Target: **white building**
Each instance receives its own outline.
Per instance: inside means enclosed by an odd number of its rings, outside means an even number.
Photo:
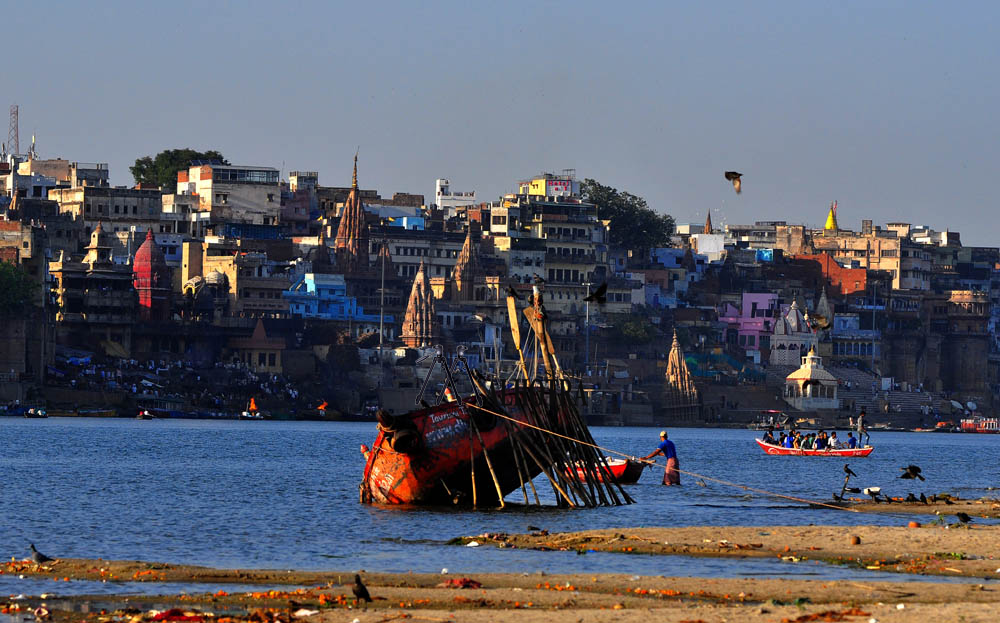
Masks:
[[[435,197],[435,202],[437,206],[445,211],[445,217],[448,218],[455,216],[457,207],[467,206],[477,204],[475,191],[465,192],[452,191],[450,185],[450,180],[441,178],[436,180]]]
[[[815,354],[815,350],[811,349],[801,360],[802,364],[800,368],[786,377],[784,392],[784,400],[795,408],[804,411],[835,409],[840,407],[837,395],[838,380],[832,374],[824,369],[820,357]]]

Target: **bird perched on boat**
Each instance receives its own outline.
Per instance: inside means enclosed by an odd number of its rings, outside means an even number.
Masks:
[[[857,474],[850,469],[848,463],[845,463],[844,466],[843,470],[848,476],[852,476],[857,477]]]
[[[742,174],[738,172],[732,171],[726,171],[724,174],[725,179],[732,182],[734,189],[737,194],[741,194],[741,178]]]
[[[853,487],[847,487],[849,488],[845,488],[845,492],[856,494],[862,493],[862,489],[861,488]]]
[[[606,292],[607,294],[607,282],[600,285],[596,290],[583,299],[584,301],[591,302],[595,302],[601,305],[605,304],[607,301]]]
[[[29,546],[32,555],[31,557],[33,562],[37,564],[43,564],[49,562],[53,562],[54,559],[43,554],[38,551],[35,547],[33,543],[29,544]]]
[[[921,468],[915,465],[909,465],[900,469],[904,472],[899,478],[904,479],[911,479],[918,478],[922,481],[926,480],[921,474]]]
[[[924,504],[928,504],[928,500],[924,494],[925,493],[921,493],[919,497],[920,502]]]
[[[359,601],[371,602],[372,600],[368,590],[362,581],[359,574],[356,574],[354,586],[352,588],[355,598]]]
[[[522,300],[522,297],[517,292],[513,285],[509,284],[507,286],[507,297],[513,298],[517,300]]]
[[[881,487],[869,487],[864,489],[863,488],[863,493],[870,496],[875,503],[879,503],[879,496],[881,492]]]
[[[957,519],[964,525],[966,525],[972,521],[972,518],[967,514],[963,512],[957,512],[956,515]]]

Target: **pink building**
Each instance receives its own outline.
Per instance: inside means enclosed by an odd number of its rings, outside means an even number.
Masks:
[[[727,324],[724,337],[727,343],[734,345],[745,351],[747,356],[757,363],[761,361],[761,350],[770,351],[770,338],[773,332],[775,319],[781,316],[777,293],[744,293],[742,297],[741,308],[737,309],[730,304],[726,304],[720,314],[719,320]]]

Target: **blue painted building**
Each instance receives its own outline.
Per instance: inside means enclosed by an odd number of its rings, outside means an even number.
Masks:
[[[295,317],[336,321],[352,322],[356,328],[355,333],[359,335],[369,331],[377,331],[379,324],[379,313],[366,313],[354,297],[348,296],[344,276],[337,274],[324,274],[306,273],[299,277],[295,282],[283,295],[288,301],[290,314]],[[392,338],[394,323],[393,315],[384,315],[383,320],[387,338]]]

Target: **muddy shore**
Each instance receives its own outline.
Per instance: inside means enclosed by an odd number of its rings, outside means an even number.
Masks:
[[[1000,579],[1000,526],[947,527],[929,524],[921,527],[831,526],[639,528],[568,533],[496,534],[456,538],[453,544],[554,550],[603,551],[631,555],[664,555],[669,576],[669,555],[745,557],[779,557],[791,564],[808,559],[901,573],[976,578],[965,583],[698,578],[604,574],[479,573],[461,574],[361,573],[375,601],[356,605],[351,587],[355,570],[320,572],[273,570],[216,569],[156,562],[67,559],[44,565],[15,560],[0,565],[0,573],[59,579],[157,583],[182,582],[206,586],[202,594],[145,596],[41,597],[0,600],[9,616],[30,615],[44,600],[48,617],[56,621],[91,621],[97,623],[160,621],[219,623],[286,621],[382,623],[393,620],[474,622],[510,620],[553,623],[600,621],[746,621],[922,621],[934,616],[942,620],[993,621],[1000,603]],[[260,590],[238,592],[225,589],[228,584],[259,585]]]

